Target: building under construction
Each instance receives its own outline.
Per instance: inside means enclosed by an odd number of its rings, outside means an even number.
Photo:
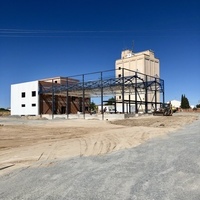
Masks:
[[[11,85],[11,115],[38,115],[47,114],[54,115],[59,114],[67,116],[71,114],[81,113],[84,115],[91,112],[91,101],[97,98],[101,105],[101,112],[109,97],[114,97],[113,105],[115,113],[147,113],[154,109],[156,109],[164,103],[164,80],[159,78],[159,62],[157,58],[153,60],[154,56],[153,51],[146,51],[137,55],[138,54],[133,54],[129,51],[122,52],[122,59],[117,61],[115,69],[90,73],[67,77],[57,77],[35,81]],[[146,62],[147,58],[150,63],[154,61],[154,66],[150,65],[151,66],[142,65],[141,58]],[[138,69],[132,69],[131,64],[134,62]],[[151,67],[154,69],[147,69]],[[151,74],[152,70],[154,75]]]

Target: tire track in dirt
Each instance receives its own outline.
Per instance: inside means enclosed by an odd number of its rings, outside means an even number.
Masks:
[[[108,131],[97,134],[96,134],[90,137],[84,138],[79,139],[80,147],[80,156],[102,155],[109,153],[115,150],[122,149],[124,144],[125,142],[126,144],[126,146],[132,146],[132,143],[128,144],[130,141],[127,139],[124,140],[126,141],[122,141],[122,137],[124,137],[120,134],[114,133],[108,133],[106,132]]]
[[[110,122],[92,121],[78,121],[78,127],[77,125],[77,121],[65,121],[66,123],[55,121],[54,122],[44,126],[28,125],[5,125],[1,130],[0,134],[2,142],[0,153],[0,163],[7,164],[15,164],[10,168],[24,167],[22,168],[31,167],[35,167],[39,166],[44,167],[50,165],[58,160],[78,156],[92,156],[105,154],[122,149],[134,147],[154,137],[161,136],[171,131],[175,130],[182,125],[196,120],[197,116],[188,116],[173,116],[173,120],[170,118],[155,118],[153,117],[122,120],[115,121],[111,124]],[[165,126],[160,126],[161,122],[165,124]],[[152,122],[152,126],[148,125]]]
[[[92,145],[92,155],[99,155],[102,149],[102,141],[100,139],[100,135],[99,133],[95,143]]]
[[[88,150],[88,143],[86,138],[81,138],[79,139],[80,143],[80,157],[84,156],[87,152]]]

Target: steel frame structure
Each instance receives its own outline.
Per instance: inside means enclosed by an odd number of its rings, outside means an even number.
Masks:
[[[104,74],[116,72],[116,70],[109,70],[78,75],[74,76],[65,77],[65,84],[54,84],[52,78],[52,82],[51,86],[40,86],[39,94],[51,94],[52,98],[52,111],[54,111],[55,95],[58,93],[62,94],[66,96],[66,105],[68,105],[68,97],[71,96],[82,97],[83,101],[83,108],[82,112],[85,119],[85,106],[84,99],[90,97],[88,98],[100,97],[101,101],[101,110],[103,110],[104,103],[106,102],[104,99],[105,96],[114,96],[119,95],[122,97],[121,100],[115,100],[115,111],[116,109],[116,104],[121,104],[122,108],[122,113],[125,113],[125,105],[128,105],[129,109],[126,109],[126,113],[130,113],[130,105],[135,105],[135,113],[138,113],[144,107],[144,113],[148,113],[148,109],[157,109],[157,107],[162,105],[165,101],[164,85],[164,81],[158,77],[151,76],[135,71],[130,70],[125,68],[116,69],[121,71],[121,76],[116,78],[116,73],[113,75],[108,77]],[[97,75],[95,80],[88,80],[89,75]],[[68,80],[75,77],[77,81],[72,83]],[[68,110],[68,106],[66,106],[67,119],[69,114]],[[104,119],[104,115],[102,111],[102,119]],[[124,75],[128,73],[128,77]],[[54,114],[53,112],[52,112],[52,119]],[[148,99],[150,95],[151,99]],[[163,101],[159,101],[160,98]]]

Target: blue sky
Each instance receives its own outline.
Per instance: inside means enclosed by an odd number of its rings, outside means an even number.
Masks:
[[[150,49],[154,51],[156,57],[160,59],[161,78],[165,80],[165,93],[166,101],[175,99],[179,101],[184,93],[192,106],[200,103],[200,5],[200,0],[167,0],[169,1],[155,0],[150,1],[142,0],[75,0],[0,0],[0,68],[1,72],[0,85],[0,106],[5,108],[10,106],[10,85],[22,82],[57,76],[67,76],[110,69],[114,69],[115,64],[115,60],[120,58],[122,50],[133,47],[133,51],[137,52]],[[132,45],[134,40],[134,48]]]

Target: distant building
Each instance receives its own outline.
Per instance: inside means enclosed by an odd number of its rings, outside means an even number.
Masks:
[[[144,51],[136,53],[135,53],[131,50],[125,50],[121,52],[121,58],[117,60],[116,60],[115,64],[116,74],[116,78],[118,78],[122,76],[122,70],[117,70],[124,68],[124,76],[133,76],[133,71],[138,72],[144,74],[144,75],[139,74],[143,80],[148,82],[150,80],[145,80],[145,75],[146,75],[159,78],[160,76],[160,63],[159,59],[155,57],[154,52],[151,50]],[[144,90],[140,90],[142,91],[138,92],[137,99],[140,101],[149,101],[149,102],[155,99],[155,93],[153,92],[151,93],[149,92],[147,97],[145,97],[145,93]],[[132,93],[130,97],[129,94],[125,94],[124,99],[128,101],[128,99],[130,99],[134,101],[136,98],[134,93]],[[123,99],[119,93],[117,96],[116,94],[116,101],[119,102]],[[156,94],[156,100],[154,100],[160,102],[160,94]],[[140,110],[144,110],[144,103],[140,106]],[[148,106],[150,110],[150,106],[148,105]]]
[[[28,82],[16,84],[11,85],[11,115],[31,115],[50,114],[54,113],[55,114],[66,114],[67,110],[69,115],[70,113],[74,114],[78,112],[82,112],[82,108],[83,104],[82,102],[83,98],[76,96],[68,96],[68,105],[66,99],[66,92],[55,93],[53,97],[54,101],[52,103],[52,92],[46,93],[40,93],[41,88],[50,88],[54,86],[66,85],[66,77],[56,77],[40,80]],[[85,98],[85,110],[87,113],[90,101],[90,98]],[[75,79],[68,79],[68,83],[76,83],[79,81]]]
[[[116,60],[115,64],[115,68],[117,69],[120,68],[124,68],[142,73],[147,75],[160,77],[160,63],[158,58],[155,58],[154,53],[152,50],[149,50],[141,52],[135,53],[131,50],[125,50],[121,52],[121,59]],[[116,75],[118,78],[121,72],[116,70]],[[126,74],[123,75],[128,76],[129,76],[130,72],[126,71]]]
[[[175,100],[171,100],[172,107],[179,108],[180,108],[181,104],[181,101]]]

